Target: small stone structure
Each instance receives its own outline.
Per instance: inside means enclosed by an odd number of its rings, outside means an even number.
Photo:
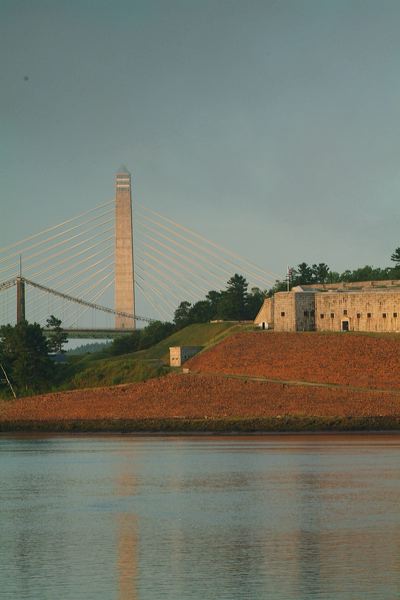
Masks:
[[[273,328],[274,322],[274,298],[266,298],[264,301],[262,306],[254,322],[257,325],[262,329],[268,329]]]
[[[254,322],[258,326],[265,329],[273,328],[277,331],[355,331],[378,332],[400,332],[400,280],[390,280],[341,284],[324,284],[312,286],[298,286],[287,292],[278,292],[271,298],[266,298]]]
[[[169,348],[170,352],[170,367],[179,367],[187,360],[191,357],[199,352],[202,348],[202,346],[178,346]]]

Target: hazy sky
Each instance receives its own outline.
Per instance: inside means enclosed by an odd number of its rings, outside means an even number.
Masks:
[[[0,0],[0,50],[1,72],[0,101],[0,168],[1,176],[0,247],[114,197],[114,173],[123,162],[133,172],[134,196],[151,208],[164,213],[275,272],[281,273],[289,263],[326,261],[335,271],[367,264],[390,265],[390,253],[400,244],[399,222],[400,206],[400,2],[385,0]]]

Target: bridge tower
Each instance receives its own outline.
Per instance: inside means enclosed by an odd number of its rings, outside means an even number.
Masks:
[[[123,166],[118,172],[116,176],[115,221],[115,310],[132,314],[135,314],[134,266],[133,247],[132,209],[131,188],[131,176],[128,170]],[[135,329],[136,325],[135,320],[127,317],[116,316],[115,321],[115,329]]]
[[[25,320],[25,283],[20,274],[16,279],[17,301],[17,323],[20,323]]]

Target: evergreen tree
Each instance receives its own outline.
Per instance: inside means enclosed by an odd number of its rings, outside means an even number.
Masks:
[[[313,282],[318,283],[325,283],[329,281],[329,277],[330,271],[329,266],[324,263],[321,263],[317,264],[313,264],[312,267],[312,276]]]
[[[5,367],[14,385],[20,393],[32,393],[42,391],[48,387],[53,375],[53,365],[48,355],[49,350],[47,341],[39,324],[29,324],[26,320],[14,326],[8,325],[0,327],[0,360]]]
[[[398,267],[400,267],[400,247],[397,247],[391,256],[391,261],[395,262],[395,268]]]
[[[207,300],[197,301],[190,309],[189,312],[189,323],[202,323],[209,322],[213,317],[213,312],[211,302]]]
[[[182,301],[179,305],[174,314],[174,322],[177,328],[180,329],[184,327],[189,324],[190,320],[189,314],[191,306],[191,303],[187,301]]]
[[[53,315],[52,315],[46,321],[47,325],[46,326],[51,332],[48,338],[48,345],[50,352],[57,353],[63,353],[66,351],[62,348],[68,342],[68,337],[64,330],[61,327],[62,321]]]
[[[247,318],[247,292],[248,284],[245,278],[242,275],[236,274],[228,280],[226,291],[222,292],[220,301],[218,305],[218,316],[223,319],[228,320],[243,320]]]

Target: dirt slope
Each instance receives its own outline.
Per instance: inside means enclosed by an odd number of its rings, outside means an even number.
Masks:
[[[253,376],[261,376],[277,379],[328,383],[385,389],[400,389],[400,337],[375,337],[363,335],[340,334],[257,332],[255,333],[240,333],[228,338],[213,348],[194,357],[184,365],[193,370],[205,373],[242,374]]]
[[[400,338],[344,335],[260,333],[240,333],[188,361],[190,374],[173,374],[139,383],[50,394],[0,403],[0,423],[16,424],[30,422],[105,421],[111,423],[126,419],[230,419],[273,417],[400,417]],[[253,381],[251,375],[280,380],[280,382]],[[287,381],[318,382],[314,385],[284,383]]]
[[[400,393],[389,393],[357,391],[349,389],[336,389],[321,387],[289,386],[282,384],[240,380],[222,376],[183,375],[175,374],[145,382],[119,386],[50,394],[0,403],[0,422],[35,421],[164,418],[185,418],[258,417],[292,415],[335,416],[396,416],[400,414]]]

